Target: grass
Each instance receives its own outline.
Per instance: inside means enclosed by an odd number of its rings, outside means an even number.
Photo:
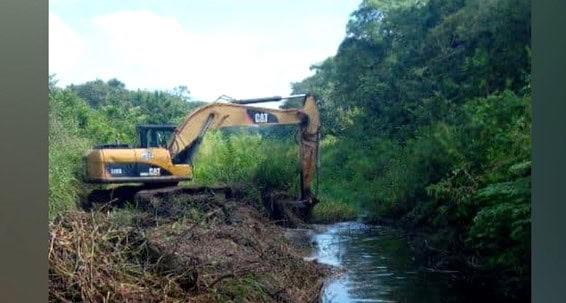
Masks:
[[[227,279],[221,283],[221,287],[218,292],[216,298],[217,302],[249,302],[251,299],[255,302],[268,302],[270,298],[264,287],[252,273],[236,279]]]
[[[88,139],[80,137],[73,121],[67,121],[54,112],[50,112],[49,123],[49,153],[48,157],[49,165],[49,192],[48,196],[49,204],[49,218],[52,219],[58,214],[65,212],[76,207],[79,196],[83,187],[80,178],[80,174],[83,170],[83,164],[81,160],[83,153],[92,145]]]
[[[298,145],[289,139],[275,139],[269,138],[259,133],[253,134],[243,132],[227,134],[217,131],[206,135],[196,157],[194,166],[195,182],[206,185],[219,184],[236,184],[249,186],[260,191],[268,189],[273,189],[286,191],[292,194],[298,192],[298,178],[299,174],[298,163]]]
[[[259,133],[252,134],[245,132],[228,133],[214,132],[206,136],[195,160],[195,182],[206,185],[222,183],[228,185],[243,185],[243,190],[251,201],[260,201],[262,193],[273,191],[282,191],[293,197],[298,197],[299,183],[298,147],[296,143],[282,136],[272,137]],[[321,181],[322,202],[314,208],[314,218],[315,222],[328,223],[355,219],[359,216],[357,209],[353,206],[357,201],[355,197],[338,182],[328,182],[324,177]],[[349,200],[343,199],[350,196]]]
[[[342,202],[332,201],[327,201],[323,200],[316,205],[313,210],[313,221],[317,223],[329,223],[345,221],[353,220],[358,217],[358,210],[354,207],[348,204]]]

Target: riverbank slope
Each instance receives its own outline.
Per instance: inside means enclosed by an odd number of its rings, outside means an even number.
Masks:
[[[271,221],[261,208],[244,199],[220,199],[214,196],[203,194],[187,200],[181,198],[107,211],[73,211],[57,218],[50,224],[49,251],[49,291],[50,301],[58,302],[81,301],[186,302],[317,302],[323,281],[330,272],[325,266],[304,260],[306,252],[290,243],[284,236],[285,230]]]

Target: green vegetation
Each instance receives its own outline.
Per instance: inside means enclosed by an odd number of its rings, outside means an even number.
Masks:
[[[212,132],[206,135],[195,159],[194,175],[196,181],[206,184],[239,184],[253,187],[249,189],[261,190],[265,189],[280,190],[296,194],[298,190],[298,176],[299,172],[298,153],[298,148],[291,135],[270,134],[272,129],[267,129],[251,132],[244,129],[237,129],[226,132],[222,131]]]
[[[50,218],[57,213],[62,212],[72,207],[77,200],[80,187],[80,182],[76,173],[82,168],[80,159],[83,152],[89,147],[90,141],[81,134],[78,126],[78,122],[74,118],[69,118],[64,115],[66,105],[74,100],[61,94],[57,96],[50,95],[49,128],[49,211]]]
[[[237,279],[231,279],[224,282],[221,291],[218,293],[216,298],[217,302],[247,302],[250,300],[257,302],[266,302],[270,299],[269,295],[265,290],[260,282],[258,282],[257,278],[252,275],[248,275]]]
[[[358,210],[351,205],[346,203],[326,200],[323,199],[320,203],[316,204],[313,210],[313,222],[320,223],[331,223],[336,222],[353,220],[358,217]]]
[[[398,222],[408,228],[426,231],[430,236],[430,245],[436,249],[472,262],[474,269],[497,271],[502,291],[519,290],[515,295],[525,297],[530,277],[530,129],[531,125],[530,102],[530,2],[526,0],[390,1],[366,0],[352,14],[347,27],[347,35],[335,55],[312,67],[316,74],[292,85],[295,93],[313,92],[319,97],[325,142],[322,149],[321,195],[331,201],[340,201],[360,208],[365,216],[373,220]]]

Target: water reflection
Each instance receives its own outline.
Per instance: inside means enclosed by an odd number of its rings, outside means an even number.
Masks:
[[[313,236],[316,243],[316,257],[319,262],[343,268],[344,273],[328,283],[323,292],[323,302],[424,302],[475,302],[464,295],[459,293],[450,286],[450,275],[420,271],[413,258],[406,239],[400,231],[386,227],[376,226],[370,226],[354,222],[333,224],[325,231]]]

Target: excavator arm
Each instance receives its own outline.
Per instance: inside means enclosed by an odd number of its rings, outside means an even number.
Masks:
[[[192,163],[192,159],[198,148],[206,132],[211,129],[239,126],[254,127],[264,125],[299,125],[300,160],[301,166],[301,195],[300,200],[306,200],[311,201],[311,185],[316,169],[320,123],[318,110],[315,98],[311,95],[299,96],[303,98],[303,109],[275,109],[250,106],[246,104],[283,100],[284,98],[278,97],[244,100],[236,100],[231,103],[214,103],[201,107],[192,113],[177,127],[168,147],[173,163]]]

